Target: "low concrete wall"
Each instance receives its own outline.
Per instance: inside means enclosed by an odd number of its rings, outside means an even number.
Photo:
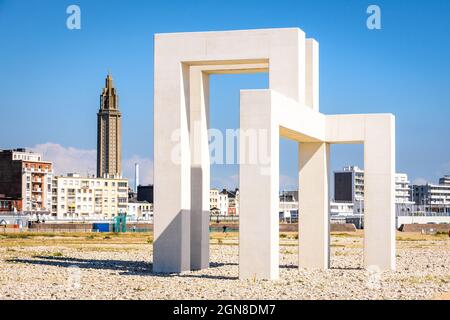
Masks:
[[[330,232],[356,232],[356,228],[354,224],[348,223],[339,224],[331,223],[330,226]],[[223,231],[223,226],[227,226],[227,231],[239,231],[239,225],[235,223],[211,223],[210,228],[214,231]],[[280,232],[298,232],[298,223],[289,224],[281,223],[280,226]]]
[[[401,225],[412,224],[431,224],[429,223],[439,224],[443,223],[450,224],[450,216],[399,216],[397,219],[397,228],[400,228]]]
[[[450,229],[450,224],[402,224],[399,229],[400,231],[405,232],[424,232],[428,233],[435,232],[444,232],[448,233]]]
[[[35,232],[44,231],[53,231],[51,230],[58,231],[66,231],[75,232],[92,231],[93,224],[91,223],[42,223],[36,224],[38,223],[33,223],[29,228],[30,231],[37,231]]]
[[[335,223],[334,224],[330,224],[330,232],[356,232],[357,229],[353,223],[345,223],[341,224]]]
[[[41,223],[37,224],[35,223],[30,226],[29,231],[41,232],[40,231],[50,232],[54,231],[55,232],[88,232],[93,231],[93,223]],[[141,231],[143,230],[148,231],[153,231],[153,224],[143,223],[131,223],[126,224],[128,231],[133,231],[133,227],[136,227],[136,230]],[[112,230],[113,223],[110,223],[111,227],[110,230]]]

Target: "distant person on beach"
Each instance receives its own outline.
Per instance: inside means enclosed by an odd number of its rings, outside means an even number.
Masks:
[[[227,229],[227,226],[225,225],[221,228],[223,228],[223,233],[225,233]]]

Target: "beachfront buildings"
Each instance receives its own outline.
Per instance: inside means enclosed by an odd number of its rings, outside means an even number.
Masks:
[[[114,217],[121,213],[126,213],[128,200],[128,179],[122,179],[103,178],[89,177],[82,177],[78,174],[73,173],[66,176],[55,176],[52,183],[52,193],[53,199],[52,214],[62,219],[67,218],[88,218],[109,219]]]
[[[8,150],[0,150],[0,198],[4,208],[13,211],[40,212],[50,211],[52,206],[52,195],[51,188],[53,173],[53,167],[52,162],[44,161],[41,154],[29,151],[23,148]]]
[[[422,185],[413,185],[413,199],[416,204],[424,207],[426,211],[433,212],[444,212],[450,213],[450,175],[447,175],[439,179],[439,184],[433,184],[429,183]]]

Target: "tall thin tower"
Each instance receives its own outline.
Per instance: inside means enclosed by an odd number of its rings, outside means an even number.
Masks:
[[[139,184],[139,164],[137,163],[135,163],[135,189],[135,193],[137,193]]]
[[[116,90],[113,84],[113,79],[109,73],[106,78],[106,83],[100,96],[100,108],[97,114],[98,121],[97,140],[97,177],[121,177],[122,173],[122,154],[121,131],[121,114],[119,110],[118,97]]]

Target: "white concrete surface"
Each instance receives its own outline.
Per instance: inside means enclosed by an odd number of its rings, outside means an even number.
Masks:
[[[299,266],[306,268],[328,269],[329,265],[329,226],[330,222],[329,215],[329,187],[328,183],[329,175],[329,144],[322,142],[316,143],[299,143],[298,153],[299,161],[299,186],[306,186],[299,188],[299,224]]]

